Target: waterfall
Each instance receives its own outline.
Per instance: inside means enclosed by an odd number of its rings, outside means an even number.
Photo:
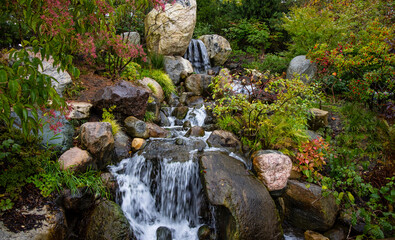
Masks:
[[[211,68],[210,61],[208,55],[207,50],[204,44],[201,40],[193,39],[192,39],[184,56],[184,58],[190,61],[196,73],[206,73],[207,70]]]

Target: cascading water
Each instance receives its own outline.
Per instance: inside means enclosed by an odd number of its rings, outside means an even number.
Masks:
[[[208,55],[207,50],[204,44],[201,40],[193,39],[192,39],[190,43],[186,53],[185,52],[184,58],[190,61],[193,67],[195,72],[199,74],[204,73],[206,73],[207,70],[211,68],[210,61]]]

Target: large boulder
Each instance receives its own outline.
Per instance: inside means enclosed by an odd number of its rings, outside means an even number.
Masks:
[[[145,19],[145,34],[147,42],[147,47],[149,52],[153,52],[164,55],[183,56],[185,53],[191,40],[196,22],[196,0],[186,0],[182,1],[177,1],[173,4],[166,4],[164,12],[162,9],[154,9],[148,13]]]
[[[229,150],[234,152],[238,152],[242,150],[242,145],[241,143],[233,133],[223,130],[216,130],[211,133],[211,134],[207,140],[207,142],[210,147],[225,148]]]
[[[63,170],[68,170],[80,172],[84,172],[90,167],[95,167],[94,164],[93,160],[91,156],[88,151],[83,150],[77,147],[73,147],[65,152],[61,155],[58,161],[60,165],[60,169]]]
[[[126,81],[121,81],[113,86],[109,86],[99,90],[95,95],[93,101],[92,100],[94,107],[97,111],[101,112],[103,108],[109,108],[114,105],[116,106],[115,113],[116,117],[122,120],[127,117],[132,115],[140,119],[144,117],[149,96],[149,92],[143,88],[135,86],[131,83]]]
[[[130,116],[126,118],[124,122],[126,130],[127,133],[133,138],[145,138],[143,139],[149,138],[149,132],[145,122],[140,120],[133,116]]]
[[[212,76],[204,74],[193,74],[187,78],[185,82],[185,86],[187,91],[192,92],[196,95],[201,95],[208,96],[210,95],[209,86],[209,85],[212,81]]]
[[[171,56],[165,56],[164,65],[165,70],[166,72],[172,80],[175,85],[176,85],[180,82],[182,74],[187,75],[192,74],[194,70],[193,69],[192,64],[187,60],[180,56],[175,56],[177,57]]]
[[[17,233],[9,231],[9,229],[4,226],[3,222],[0,221],[0,239],[9,240],[51,240],[66,239],[67,229],[67,224],[66,217],[64,213],[61,209],[55,209],[51,206],[45,205],[44,207],[27,210],[22,211],[22,214],[28,217],[31,215],[36,215],[35,219],[44,219],[36,225],[36,228],[18,232]],[[32,225],[33,223],[26,219],[26,223]]]
[[[287,181],[290,175],[292,168],[292,162],[290,158],[280,152],[268,150],[262,151],[263,150],[255,152],[252,156],[254,169],[257,173],[258,177],[267,187],[269,191],[274,191],[283,189],[287,185]]]
[[[137,32],[125,32],[121,34],[121,36],[124,42],[136,45],[140,45],[140,34]]]
[[[203,154],[199,161],[202,169],[201,173],[205,187],[205,191],[210,204],[217,206],[218,211],[216,219],[219,225],[218,233],[220,239],[283,239],[281,226],[277,210],[274,202],[266,188],[260,181],[246,170],[242,162],[223,153],[219,152],[208,152]]]
[[[224,37],[214,34],[212,35],[204,35],[199,38],[199,40],[203,41],[203,42],[207,49],[209,57],[214,65],[222,65],[225,63],[232,51],[230,44]]]
[[[288,222],[294,226],[305,230],[322,231],[327,231],[334,225],[339,208],[334,197],[330,194],[324,197],[322,194],[322,190],[320,186],[295,180],[289,180],[287,189],[284,195],[284,201],[286,208],[285,216]],[[305,186],[309,184],[309,187]]]
[[[140,85],[141,85],[156,98],[157,98],[159,102],[162,102],[164,99],[165,98],[163,89],[162,88],[156,81],[150,78],[146,77],[138,81]]]
[[[133,235],[130,230],[130,226],[119,205],[114,202],[107,200],[103,200],[94,208],[91,215],[87,220],[88,223],[86,227],[86,240],[122,240],[133,239]]]
[[[314,77],[317,71],[317,69],[316,64],[312,63],[308,58],[307,60],[305,55],[301,55],[292,59],[287,70],[287,79],[291,79],[295,77],[296,75],[300,75],[301,79],[304,83],[310,83],[311,81]]]
[[[114,152],[114,137],[113,137],[111,124],[106,122],[88,122],[81,125],[80,131],[80,135],[81,143],[92,155],[99,169],[105,169],[108,165],[112,163]]]

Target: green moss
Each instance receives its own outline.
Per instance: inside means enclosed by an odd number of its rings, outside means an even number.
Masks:
[[[162,88],[166,97],[168,97],[172,94],[171,93],[177,92],[176,91],[174,84],[170,78],[164,71],[160,70],[143,70],[141,74],[141,78],[146,77],[148,77],[154,79]]]

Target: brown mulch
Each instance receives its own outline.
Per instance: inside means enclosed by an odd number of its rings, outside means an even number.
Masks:
[[[53,205],[49,198],[45,198],[40,194],[40,190],[32,184],[26,184],[23,188],[19,198],[15,203],[14,207],[10,210],[4,212],[0,215],[0,219],[9,230],[16,233],[21,231],[25,231],[38,228],[42,226],[42,221],[45,220],[45,216],[37,214],[26,214],[26,210],[31,210],[35,208],[40,209],[47,205]]]

